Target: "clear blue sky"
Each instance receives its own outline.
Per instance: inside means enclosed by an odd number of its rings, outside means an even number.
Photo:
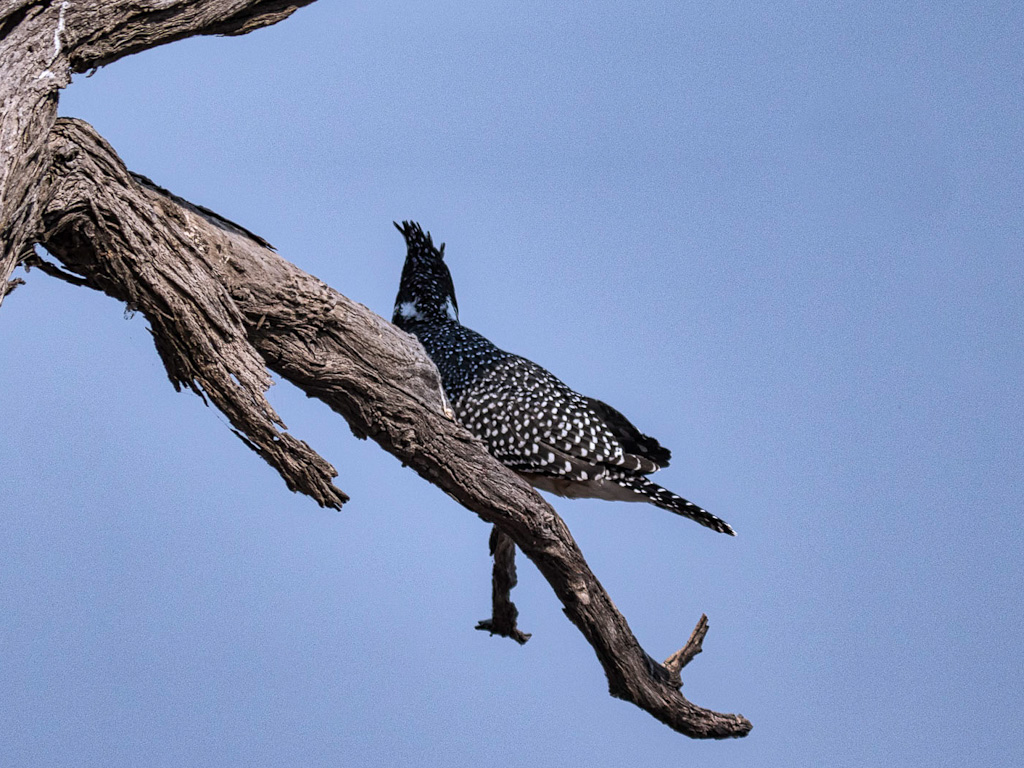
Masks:
[[[749,716],[756,728],[745,741],[694,743],[609,695],[599,664],[533,567],[522,560],[516,600],[531,641],[523,648],[472,629],[489,612],[488,526],[285,383],[270,392],[289,428],[335,464],[352,502],[339,514],[297,496],[197,398],[170,388],[142,319],[101,295],[33,273],[0,310],[0,484],[0,764],[15,766],[545,765],[625,766],[1018,766],[1024,763],[1021,656],[1024,310],[1024,14],[1019,3],[420,3],[316,3],[278,26],[239,38],[188,40],[121,61],[69,86],[60,112],[91,121],[135,171],[262,234],[289,260],[389,317],[405,249],[392,219],[415,218],[446,243],[464,322],[621,410],[676,453],[660,480],[734,524],[733,540],[649,506],[556,500],[591,564],[649,652],[662,659],[682,644],[702,611],[711,616],[706,651],[687,669],[685,693],[696,703]]]

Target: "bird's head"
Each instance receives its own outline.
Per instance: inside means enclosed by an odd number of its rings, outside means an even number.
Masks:
[[[433,243],[429,232],[425,233],[418,223],[406,221],[401,224],[394,223],[406,240],[408,251],[401,277],[400,287],[394,309],[393,322],[402,328],[418,323],[458,322],[458,308],[453,285],[449,271],[443,260],[444,254],[444,243],[437,249]]]

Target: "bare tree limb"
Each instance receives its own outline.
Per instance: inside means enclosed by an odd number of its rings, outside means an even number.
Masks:
[[[85,283],[125,302],[130,309],[143,311],[150,323],[157,348],[174,388],[187,387],[223,411],[241,439],[280,472],[290,489],[308,494],[321,505],[339,508],[348,498],[331,484],[336,470],[306,444],[284,431],[285,426],[263,395],[272,383],[262,358],[247,338],[247,321],[223,283],[214,278],[214,266],[224,258],[186,226],[176,204],[143,199],[138,207],[119,206],[113,196],[128,189],[141,189],[107,144],[81,124],[58,120],[53,136],[66,136],[69,128],[77,125],[81,144],[75,147],[57,140],[51,201],[68,205],[55,216],[51,206],[44,210],[45,245],[73,271],[85,276]],[[86,255],[89,261],[75,260]]]
[[[699,708],[682,697],[671,671],[645,653],[587,564],[561,519],[524,481],[505,468],[453,420],[442,395],[436,370],[413,338],[277,256],[257,237],[130,174],[110,147],[83,122],[56,119],[57,95],[72,76],[139,51],[196,34],[239,34],[279,21],[310,0],[7,0],[0,7],[0,303],[18,281],[8,280],[14,268],[38,241],[81,279],[145,314],[172,384],[188,387],[223,411],[240,437],[271,464],[291,487],[328,506],[339,507],[347,497],[330,482],[336,471],[306,444],[290,435],[263,395],[270,382],[266,365],[342,415],[357,436],[370,438],[502,532],[535,563],[563,603],[565,613],[590,642],[607,675],[611,694],[636,704],[679,732],[704,739],[743,736],[752,728],[747,719]],[[507,576],[514,550],[495,547]]]
[[[511,591],[517,584],[515,560],[515,545],[513,540],[503,532],[499,526],[495,525],[490,536],[490,549],[494,562],[492,578],[492,618],[477,623],[476,629],[511,638],[520,644],[525,644],[532,635],[523,632],[517,628],[518,610],[510,598]]]
[[[38,186],[48,167],[47,138],[56,116],[58,92],[69,83],[73,72],[82,73],[136,52],[195,35],[240,34],[278,22],[313,0],[73,0],[6,0],[0,4],[0,228],[0,305],[11,289],[8,279],[24,253],[24,246],[33,241],[39,229]]]
[[[367,436],[482,518],[500,528],[537,566],[563,603],[565,613],[590,642],[607,674],[611,695],[633,702],[676,730],[694,737],[721,738],[746,735],[751,726],[744,717],[713,712],[693,705],[681,695],[669,671],[645,653],[586,562],[562,520],[523,480],[500,464],[448,415],[436,370],[416,340],[278,256],[248,232],[130,174],[110,147],[84,122],[62,119],[54,127],[50,149],[54,159],[43,217],[45,247],[69,269],[147,316],[171,381],[207,395],[293,488],[333,506],[345,497],[328,486],[330,468],[311,448],[275,428],[284,427],[262,396],[269,383],[263,363],[345,417],[356,436]],[[299,465],[316,468],[302,476]]]
[[[702,642],[708,631],[709,627],[707,616],[703,613],[686,644],[667,659],[663,665],[671,675],[673,684],[678,683],[678,687],[682,686],[680,675],[681,670],[690,663],[696,655],[702,652]]]

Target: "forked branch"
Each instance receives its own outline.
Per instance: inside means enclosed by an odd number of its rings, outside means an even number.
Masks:
[[[586,562],[561,518],[522,480],[490,456],[482,445],[451,419],[441,394],[438,374],[416,340],[278,256],[259,237],[128,172],[110,146],[84,122],[63,119],[54,124],[49,147],[53,157],[48,196],[42,207],[43,244],[67,269],[146,316],[171,381],[206,396],[227,415],[240,437],[277,469],[289,486],[328,506],[339,506],[346,497],[329,482],[335,471],[306,444],[290,436],[263,396],[270,382],[265,365],[341,414],[357,436],[368,437],[498,529],[495,550],[507,570],[512,541],[535,563],[563,604],[565,613],[590,642],[607,675],[612,695],[630,701],[681,733],[700,738],[743,737],[752,727],[743,716],[718,713],[692,705],[678,690],[676,660],[663,667],[646,654]]]
[[[673,684],[678,684],[677,688],[682,686],[680,675],[681,670],[691,662],[696,655],[702,652],[702,644],[709,628],[707,616],[703,613],[686,644],[667,659],[663,665],[670,674]]]
[[[5,0],[0,3],[0,223],[0,305],[17,283],[8,279],[39,230],[39,186],[50,161],[45,144],[56,116],[59,90],[69,84],[73,72],[82,73],[110,63],[130,54],[195,35],[237,35],[278,22],[314,0],[164,0],[160,2],[139,0]]]

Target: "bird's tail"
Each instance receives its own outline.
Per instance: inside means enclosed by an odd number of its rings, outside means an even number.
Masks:
[[[629,489],[643,497],[647,501],[661,508],[691,519],[700,524],[718,532],[734,536],[735,532],[728,523],[700,507],[642,476],[630,475],[615,479],[623,487]]]

